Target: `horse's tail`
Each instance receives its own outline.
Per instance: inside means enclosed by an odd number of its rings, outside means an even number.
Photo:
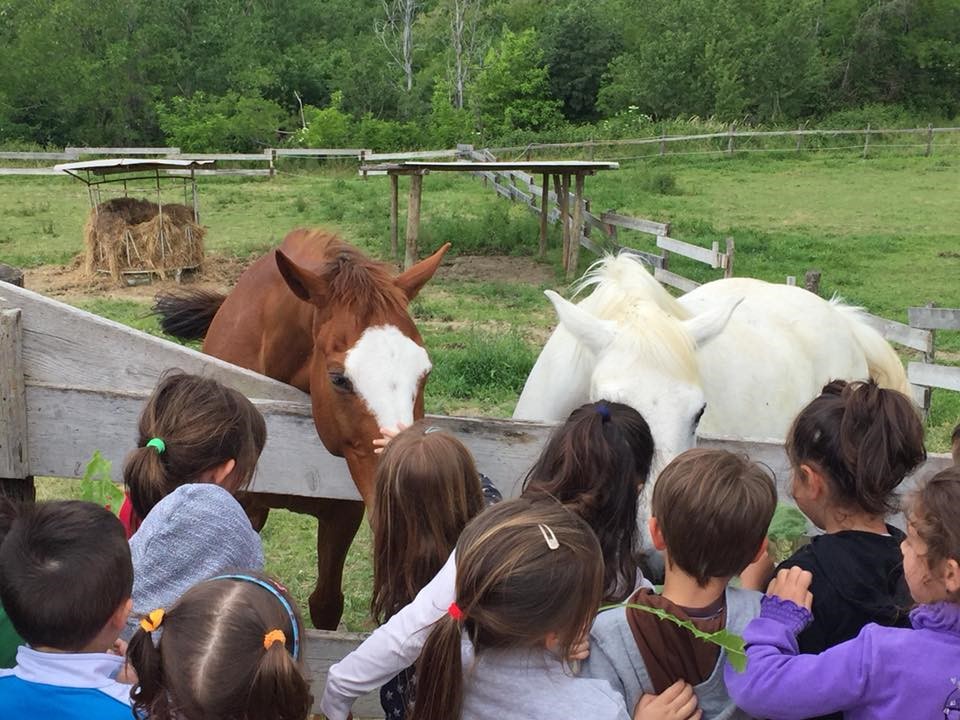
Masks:
[[[896,352],[877,330],[870,326],[864,318],[863,308],[848,306],[833,300],[834,307],[843,314],[864,354],[870,375],[880,386],[898,390],[910,396],[910,385],[902,362]]]
[[[174,293],[157,294],[152,310],[153,314],[159,316],[161,327],[165,333],[184,340],[196,340],[204,337],[214,317],[226,298],[225,294],[204,290],[187,290]]]

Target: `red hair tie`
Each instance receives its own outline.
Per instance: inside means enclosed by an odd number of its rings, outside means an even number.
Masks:
[[[450,604],[447,610],[447,612],[455,621],[460,622],[464,619],[465,615],[462,609],[458,606],[455,601]]]

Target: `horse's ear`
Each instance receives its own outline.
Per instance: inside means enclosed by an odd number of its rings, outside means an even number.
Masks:
[[[698,347],[702,346],[720,334],[726,326],[734,310],[745,299],[742,297],[727,298],[721,306],[683,321],[683,326]]]
[[[451,246],[450,242],[446,243],[431,256],[414,265],[394,279],[394,283],[405,295],[408,301],[412,301],[423,287],[432,277],[436,271],[444,255]]]
[[[301,267],[288,258],[279,248],[275,253],[275,258],[278,269],[285,282],[295,295],[302,300],[316,304],[322,305],[327,293],[328,283],[318,275]]]
[[[545,294],[553,304],[561,323],[577,340],[588,348],[596,355],[606,348],[614,339],[616,332],[616,325],[611,321],[600,319],[565,299],[552,290],[545,290]]]

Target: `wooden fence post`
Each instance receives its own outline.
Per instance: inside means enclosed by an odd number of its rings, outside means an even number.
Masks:
[[[865,131],[865,135],[863,151],[862,157],[867,159],[868,153],[869,143],[871,128],[869,122]]]
[[[584,228],[584,187],[585,181],[583,172],[577,172],[574,177],[575,189],[574,205],[570,232],[569,257],[566,266],[566,280],[572,280],[578,268],[579,251]],[[566,186],[569,193],[569,175]]]
[[[659,145],[659,153],[662,157],[666,152],[666,133],[662,133]]]
[[[735,241],[733,237],[727,237],[725,240],[725,250],[726,262],[724,268],[724,277],[727,278],[733,277]]]
[[[925,152],[925,156],[929,157],[932,151],[933,133],[933,128],[932,124],[928,124],[927,133],[927,142]]]
[[[398,259],[398,212],[399,176],[394,172],[389,174],[391,188],[390,203],[390,231],[391,253],[395,263]]]
[[[732,155],[734,151],[735,124],[731,123],[729,126],[728,133],[727,154]]]
[[[410,176],[411,181],[408,199],[408,208],[405,249],[404,270],[408,269],[417,263],[418,251],[417,247],[420,219],[421,196],[423,175],[418,172]]]
[[[34,482],[29,472],[29,457],[27,439],[26,401],[22,349],[21,309],[0,311],[0,494],[19,500],[33,500],[35,496]]]
[[[796,150],[799,154],[802,148],[802,141],[803,137],[802,133],[803,129],[803,124],[799,124],[797,132],[796,146]]]
[[[787,276],[786,279],[786,285],[789,286],[796,286],[796,276]]]
[[[819,296],[819,292],[821,277],[821,272],[818,270],[809,270],[805,272],[804,283],[805,289]]]
[[[538,257],[542,259],[546,256],[548,241],[548,222],[549,208],[548,201],[550,176],[546,172],[542,176],[540,219],[539,248]]]

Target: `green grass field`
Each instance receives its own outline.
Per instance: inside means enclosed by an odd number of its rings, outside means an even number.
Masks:
[[[960,183],[960,158],[879,156],[865,161],[853,156],[791,155],[708,159],[670,158],[633,164],[588,179],[586,189],[594,210],[610,209],[672,223],[673,236],[703,245],[732,235],[736,242],[735,274],[779,281],[813,268],[823,271],[822,294],[838,295],[891,319],[906,321],[906,307],[931,303],[960,308],[960,208],[955,191]],[[553,249],[539,280],[525,283],[451,278],[432,282],[412,305],[435,366],[427,392],[428,412],[509,416],[527,372],[554,320],[542,288],[560,287],[558,251]],[[294,226],[321,225],[336,229],[353,242],[384,258],[388,249],[388,185],[385,178],[358,179],[352,167],[328,167],[321,173],[282,173],[273,180],[200,178],[201,219],[209,229],[207,251],[246,259],[274,245]],[[537,219],[466,177],[438,173],[425,180],[420,245],[424,253],[449,240],[458,254],[531,255],[537,244]],[[88,207],[85,187],[74,181],[60,178],[5,177],[0,180],[0,261],[29,268],[68,262],[82,250],[82,229]],[[282,577],[302,602],[312,586],[315,544],[311,519],[275,511],[264,532],[269,570]],[[352,630],[366,627],[370,584],[369,535],[365,527],[348,558],[346,625]],[[67,296],[82,308],[158,333],[143,300]],[[960,419],[960,394],[937,391],[927,429],[930,449],[944,451],[952,428]],[[943,363],[960,361],[960,333],[937,333],[937,351]],[[670,267],[699,280],[713,279],[718,272],[679,260]],[[71,493],[70,482],[44,481],[41,491],[48,496]],[[621,230],[619,242],[649,248],[649,237]],[[591,258],[582,253],[583,268]]]

